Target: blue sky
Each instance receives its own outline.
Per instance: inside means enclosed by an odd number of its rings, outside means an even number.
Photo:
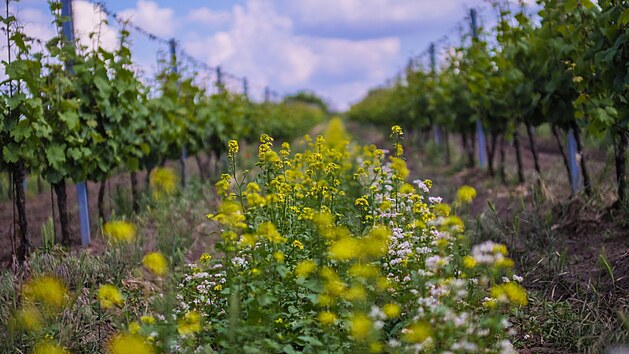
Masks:
[[[448,34],[456,44],[456,27],[466,17],[470,7],[480,7],[483,20],[489,23],[495,15],[485,0],[233,0],[105,0],[106,6],[149,31],[165,38],[176,37],[179,47],[210,66],[220,65],[227,72],[249,78],[253,98],[260,98],[266,85],[281,94],[290,93],[302,89],[310,89],[320,94],[336,108],[342,110],[361,98],[369,89],[390,79],[405,66],[410,56],[424,52],[430,43]],[[24,23],[27,33],[45,39],[53,34],[45,0],[23,0],[13,6],[17,15]],[[158,58],[168,47],[147,40],[135,33],[132,38],[134,56],[140,70],[149,75],[156,70]],[[84,0],[74,0],[75,29],[87,44],[87,33],[97,28],[104,15]],[[112,19],[110,26],[100,26],[103,46],[115,46],[117,26]],[[240,82],[232,79],[228,85],[234,89],[240,89]],[[443,42],[442,51],[449,44]],[[465,31],[470,25],[463,23]],[[209,74],[208,81],[214,78]]]

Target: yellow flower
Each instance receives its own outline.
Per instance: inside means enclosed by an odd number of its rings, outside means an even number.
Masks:
[[[366,297],[366,293],[365,288],[359,285],[355,285],[355,286],[350,287],[343,295],[344,298],[350,301],[357,301],[364,300]]]
[[[282,324],[283,323],[283,319],[281,317],[277,319],[274,321],[274,322],[278,324]]]
[[[432,336],[433,330],[430,324],[424,321],[420,321],[415,323],[408,327],[406,332],[403,337],[403,340],[410,343],[416,343],[418,344],[424,342],[428,338]]]
[[[318,314],[318,320],[321,324],[325,326],[333,324],[337,319],[337,318],[336,314],[327,311],[323,311]]]
[[[215,291],[219,291],[223,290],[223,288],[221,284],[217,284],[214,288]]]
[[[495,244],[493,247],[492,252],[495,254],[499,253],[505,256],[508,255],[508,250],[505,244]]]
[[[451,211],[451,207],[447,204],[443,203],[440,203],[434,206],[434,210],[435,214],[440,215],[438,216],[446,217],[450,215]]]
[[[329,247],[328,251],[330,258],[340,260],[349,260],[357,258],[360,256],[360,241],[352,237],[344,237],[335,242]]]
[[[476,190],[472,187],[467,185],[465,185],[460,188],[459,189],[456,194],[456,202],[457,202],[461,204],[468,204],[470,203],[476,198],[477,194]]]
[[[17,312],[16,317],[18,322],[22,328],[28,331],[38,331],[42,328],[44,323],[44,319],[41,313],[35,306],[30,305],[26,305]]]
[[[371,278],[375,278],[379,275],[379,271],[377,266],[366,264],[356,263],[351,266],[349,270],[349,275],[353,277]]]
[[[383,311],[388,318],[395,318],[399,316],[401,312],[401,309],[399,305],[395,303],[389,303],[385,305],[384,304]]]
[[[470,268],[470,269],[475,267],[477,263],[474,257],[467,255],[469,256],[465,256],[463,260],[463,264],[465,268]]]
[[[495,262],[495,266],[498,268],[510,268],[514,267],[514,261],[510,258],[500,258]]]
[[[321,295],[317,296],[317,302],[316,304],[321,307],[328,307],[333,305],[335,301],[333,297],[329,295],[325,294],[319,294]]]
[[[201,263],[205,263],[205,264],[209,263],[212,258],[208,253],[204,253],[200,256],[199,260]]]
[[[139,323],[135,321],[134,321],[129,324],[128,329],[129,333],[134,334],[138,334],[140,331],[141,327]]]
[[[400,158],[396,157],[392,157],[390,158],[391,162],[391,169],[395,171],[395,176],[401,180],[405,180],[408,176],[410,173],[405,161]]]
[[[52,276],[39,276],[28,281],[23,288],[23,294],[26,300],[40,303],[49,308],[53,308],[57,309],[63,306],[68,292],[64,284],[58,279]]]
[[[278,263],[283,263],[285,261],[285,257],[284,253],[280,251],[277,251],[273,253],[273,256]]]
[[[261,134],[260,138],[260,142],[264,144],[272,144],[274,140],[274,139],[267,134]]]
[[[168,263],[166,259],[162,253],[158,252],[153,252],[148,254],[144,257],[142,261],[144,266],[149,270],[155,274],[155,275],[162,276],[166,274],[168,270]]]
[[[239,146],[237,141],[235,140],[230,140],[228,143],[228,156],[229,158],[233,158],[235,155],[235,154],[239,152]]]
[[[402,130],[401,126],[397,125],[395,125],[391,127],[391,130],[392,134],[401,135],[403,134],[403,130]]]
[[[109,284],[104,284],[99,287],[98,293],[98,297],[100,304],[102,308],[107,309],[117,306],[121,306],[123,303],[123,297],[119,290],[116,286]]]
[[[179,334],[183,336],[193,334],[199,332],[201,329],[201,317],[199,313],[195,311],[191,311],[186,313],[183,318],[179,319],[178,323],[178,327],[177,329]]]
[[[400,188],[399,193],[404,194],[409,194],[414,192],[415,190],[415,188],[411,185],[407,183],[404,183]]]
[[[155,353],[155,351],[150,344],[146,342],[144,338],[136,334],[126,334],[118,333],[111,339],[108,345],[108,354],[151,354]]]
[[[505,300],[517,306],[525,306],[528,304],[528,300],[526,292],[523,287],[518,284],[514,282],[509,282],[500,285],[496,285],[491,288],[491,297],[497,300],[501,301]]]
[[[292,243],[292,245],[296,248],[301,249],[299,250],[304,250],[304,245],[298,240],[294,240]]]
[[[354,204],[354,205],[364,210],[367,210],[369,206],[369,204],[368,200],[364,197],[361,197],[357,199],[356,200]]]
[[[135,228],[131,223],[124,221],[112,221],[105,224],[103,228],[103,234],[113,241],[131,243],[135,238],[136,232]]]
[[[308,276],[315,271],[317,266],[315,262],[311,260],[307,260],[300,262],[295,268],[295,273],[297,277],[306,277]]]
[[[37,343],[32,353],[35,354],[71,354],[68,350],[56,343],[49,339],[45,339]]]
[[[382,343],[378,342],[373,342],[369,344],[369,349],[371,353],[380,353],[383,351],[383,347]]]
[[[270,242],[276,244],[282,243],[286,241],[286,239],[280,235],[275,226],[272,222],[264,222],[258,227],[257,234],[265,238]],[[296,248],[295,242],[300,242],[295,240],[293,244]],[[303,249],[303,245],[300,243],[301,247],[298,248]]]
[[[145,315],[140,318],[141,322],[147,324],[155,324],[156,322],[155,318],[153,316],[149,315]]]
[[[150,176],[149,181],[154,198],[159,199],[165,196],[172,195],[176,191],[178,178],[176,172],[171,168],[166,167],[164,168],[157,168],[152,172]]]
[[[372,320],[364,314],[360,313],[359,314],[355,314],[351,321],[350,328],[350,332],[353,337],[357,340],[361,341],[367,338],[371,334],[372,328]]]

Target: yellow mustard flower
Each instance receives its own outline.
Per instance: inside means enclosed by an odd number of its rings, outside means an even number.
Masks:
[[[525,306],[528,304],[528,300],[526,292],[523,287],[518,284],[514,282],[510,282],[499,285],[492,286],[490,293],[491,293],[491,297],[499,301],[506,301],[517,306]]]
[[[156,352],[151,345],[141,336],[136,334],[124,333],[118,333],[112,337],[108,344],[108,348],[107,349],[109,354],[152,354]]]
[[[141,327],[139,323],[135,321],[134,321],[129,324],[128,329],[129,333],[134,334],[139,334]]]
[[[401,309],[399,305],[395,303],[389,303],[383,306],[383,311],[388,318],[395,318],[399,316],[401,312]]]
[[[465,185],[458,189],[458,190],[456,194],[456,201],[460,204],[468,204],[470,203],[476,198],[477,194],[476,190],[472,187],[467,185]]]
[[[474,259],[474,257],[468,255],[464,257],[463,262],[464,267],[467,268],[471,269],[475,267],[477,263],[476,259]]]
[[[276,244],[282,243],[286,241],[286,239],[280,235],[275,226],[272,222],[264,222],[258,227],[257,234],[265,238],[270,242]],[[299,248],[303,250],[303,245]]]
[[[311,260],[305,260],[301,262],[295,267],[295,275],[298,277],[306,277],[308,276],[315,271],[317,266],[315,262]]]
[[[277,251],[273,253],[273,255],[274,259],[279,263],[283,263],[285,261],[285,257],[284,253],[280,251]]]
[[[337,317],[335,313],[327,311],[324,311],[319,313],[317,317],[319,322],[323,325],[325,326],[333,324],[337,319]]]
[[[202,263],[206,264],[210,262],[212,258],[212,256],[207,253],[202,253],[199,259],[199,261]]]
[[[235,140],[230,140],[228,143],[228,156],[229,158],[233,158],[239,151],[239,146],[237,141]]]
[[[123,302],[124,302],[123,297],[121,293],[117,287],[111,284],[104,284],[99,287],[98,294],[98,298],[101,308],[107,309],[118,306],[122,306]]]
[[[161,276],[165,275],[168,271],[168,262],[162,253],[158,252],[153,252],[144,256],[142,262],[145,267],[156,275]]]
[[[418,344],[423,342],[427,339],[433,335],[433,330],[431,325],[427,322],[423,321],[420,321],[413,324],[407,328],[406,332],[403,336],[403,340],[410,343],[414,343]]]
[[[360,251],[361,244],[359,240],[355,238],[351,237],[345,237],[336,241],[331,244],[328,250],[329,255],[331,259],[342,260],[349,260],[358,258],[360,255],[361,249]]]
[[[353,337],[358,341],[362,341],[369,337],[372,331],[373,323],[371,319],[367,315],[360,313],[354,315],[351,321],[350,326],[350,332]]]
[[[26,300],[40,303],[49,308],[59,309],[63,306],[68,293],[66,286],[56,277],[46,275],[36,277],[28,281],[23,287],[23,294]]]
[[[156,318],[150,315],[143,315],[140,320],[141,320],[142,323],[149,324],[155,324],[156,322]]]
[[[294,240],[292,243],[292,244],[294,247],[299,249],[300,250],[304,250],[304,245],[298,240]]]
[[[16,318],[19,324],[24,330],[36,332],[42,329],[44,323],[44,319],[41,312],[34,306],[26,304],[16,313]]]
[[[172,195],[176,191],[178,178],[176,172],[172,168],[166,167],[161,168],[157,168],[153,170],[149,178],[149,182],[154,199],[160,199],[166,196]]]
[[[130,223],[125,221],[120,220],[118,221],[111,221],[106,223],[103,227],[103,234],[111,240],[118,242],[124,242],[129,243],[135,240],[136,232],[134,225]]]
[[[407,166],[405,161],[400,158],[396,157],[391,157],[391,169],[395,171],[395,176],[401,180],[405,180],[409,175],[410,171]]]
[[[178,327],[177,329],[179,334],[183,336],[190,335],[199,332],[201,329],[201,317],[199,313],[195,311],[191,311],[186,313],[183,318],[179,319],[178,323]]]
[[[33,350],[32,354],[70,354],[70,352],[66,349],[60,345],[49,339],[44,339],[36,344]]]

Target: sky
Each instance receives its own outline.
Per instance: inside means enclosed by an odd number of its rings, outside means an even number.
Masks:
[[[431,41],[438,41],[438,52],[444,52],[449,45],[457,44],[458,28],[468,31],[470,26],[465,20],[471,7],[478,7],[483,21],[491,21],[496,15],[484,0],[181,0],[104,0],[107,8],[157,36],[176,39],[178,47],[208,66],[220,66],[225,71],[239,77],[247,77],[252,98],[261,99],[266,86],[282,95],[294,93],[303,89],[312,90],[321,96],[337,110],[344,110],[365,95],[370,88],[383,84],[404,69],[410,57],[425,53]],[[108,17],[86,0],[74,0],[73,5],[75,31],[86,46],[94,42],[87,34],[100,28],[100,44],[107,48],[114,48],[118,41],[116,20],[109,18],[109,26],[101,22]],[[10,9],[20,20],[28,34],[43,39],[53,37],[55,29],[50,23],[52,19],[45,0],[21,0]],[[167,45],[152,41],[132,31],[132,51],[139,70],[149,76],[158,69],[158,59],[166,57]],[[228,87],[234,90],[242,90],[241,80],[228,78]],[[207,82],[214,80],[215,74],[201,71]],[[420,60],[427,65],[429,59],[425,55]],[[447,34],[452,40],[442,42]],[[6,42],[0,42],[3,48]]]

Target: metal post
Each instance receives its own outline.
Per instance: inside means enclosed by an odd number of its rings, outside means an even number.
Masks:
[[[216,72],[217,78],[216,83],[218,90],[219,93],[222,93],[224,90],[224,86],[222,74],[223,75],[220,65],[216,68]]]
[[[79,217],[81,234],[81,243],[84,247],[89,245],[91,236],[89,217],[89,210],[87,194],[87,188],[86,183],[83,181],[76,184],[76,186],[78,201]],[[72,0],[62,0],[62,10],[61,15],[70,19],[62,23],[62,28],[64,35],[68,41],[73,42],[75,38],[74,35],[73,23]],[[67,72],[73,73],[72,63],[68,62],[66,65]]]
[[[479,153],[479,163],[481,168],[485,168],[487,164],[486,149],[486,139],[484,130],[480,116],[476,122],[477,142]],[[473,40],[478,40],[477,17],[477,11],[473,7],[470,11],[471,25]]]
[[[567,133],[568,143],[568,149],[569,167],[570,173],[571,189],[572,195],[576,194],[580,188],[580,174],[579,167],[576,156],[577,154],[577,146],[574,132],[571,128]]]
[[[243,78],[243,95],[246,97],[248,97],[248,82],[247,78]]]

